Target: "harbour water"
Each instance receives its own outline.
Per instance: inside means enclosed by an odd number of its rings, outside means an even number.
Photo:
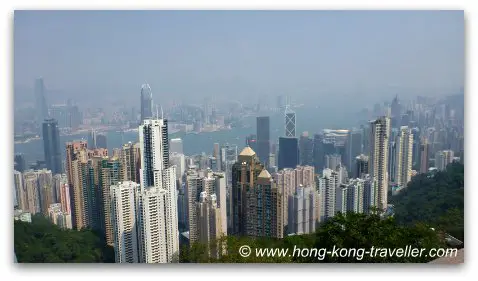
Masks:
[[[244,119],[245,127],[239,127],[228,130],[195,134],[189,134],[181,133],[170,134],[170,138],[180,137],[183,141],[183,147],[185,155],[192,155],[204,152],[208,154],[212,153],[214,143],[226,143],[238,145],[239,150],[245,146],[245,139],[248,134],[256,134],[255,117],[248,117]],[[359,125],[355,113],[348,111],[334,111],[330,109],[323,109],[316,107],[296,109],[296,128],[297,136],[300,136],[301,132],[306,131],[311,135],[324,128],[348,128]],[[33,162],[44,159],[43,144],[42,139],[37,139],[24,143],[18,143],[14,145],[15,153],[24,153],[27,162]],[[138,141],[138,132],[132,131],[126,132],[106,131],[108,149],[111,153],[113,148],[119,148],[125,143]],[[271,141],[275,142],[279,136],[284,135],[284,115],[281,113],[264,113],[264,115],[270,115]],[[60,137],[62,144],[75,140],[88,139],[88,133],[75,135],[63,136]],[[63,160],[65,157],[64,145],[62,148]]]

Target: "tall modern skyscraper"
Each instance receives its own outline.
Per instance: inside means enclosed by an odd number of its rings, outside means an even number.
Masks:
[[[35,104],[36,118],[37,124],[42,124],[43,120],[47,119],[49,115],[48,112],[48,106],[46,100],[46,93],[43,78],[39,78],[35,80]]]
[[[115,259],[116,263],[138,263],[139,254],[138,253],[138,239],[136,223],[136,209],[135,194],[139,188],[139,184],[129,181],[125,182],[121,182],[116,185],[111,185],[109,197],[110,197],[111,219],[112,227],[114,235],[114,241]]]
[[[153,116],[153,103],[152,92],[150,87],[149,84],[143,84],[141,88],[141,122],[146,119],[148,118],[152,118]]]
[[[267,168],[269,164],[270,148],[270,120],[269,116],[264,116],[262,117],[257,117],[256,122],[256,127],[257,133],[256,131],[257,141],[257,155],[262,164],[263,163]]]
[[[377,190],[378,208],[383,211],[387,208],[388,198],[388,175],[387,171],[389,158],[388,151],[389,145],[390,122],[390,118],[384,116],[370,122],[370,171],[371,177],[376,178],[377,182]]]
[[[314,144],[313,139],[310,138],[308,132],[303,132],[299,140],[300,161],[300,165],[306,165],[313,166],[314,162],[313,152],[314,148]]]
[[[353,177],[356,178],[362,178],[367,174],[369,174],[369,157],[363,154],[361,154],[355,158],[355,167],[353,171]]]
[[[395,174],[397,186],[405,187],[411,179],[412,164],[413,140],[413,135],[411,129],[406,126],[402,126],[400,129],[399,135],[397,138],[397,149],[396,164],[395,166],[396,170]]]
[[[287,106],[285,113],[285,136],[288,137],[295,137],[296,135],[296,115],[294,111],[293,111],[288,107]]]
[[[43,123],[43,134],[42,134],[44,146],[44,155],[47,168],[52,171],[53,174],[61,174],[63,169],[62,164],[60,146],[60,139],[58,125],[56,120],[52,119],[46,119]]]
[[[360,130],[351,130],[348,135],[346,142],[346,160],[344,164],[346,165],[349,170],[351,170],[354,164],[354,161],[356,157],[362,153],[362,142],[363,144],[362,135],[362,131]]]
[[[181,138],[174,138],[170,140],[170,152],[172,153],[176,152],[177,153],[183,154],[183,143]]]
[[[97,143],[96,145],[97,138],[97,134],[95,130],[93,129],[91,129],[89,133],[87,141],[88,143],[88,147],[89,149],[93,149],[97,148]]]
[[[139,129],[140,152],[141,156],[140,190],[137,201],[138,223],[140,229],[139,233],[140,249],[140,262],[145,263],[167,263],[172,262],[177,259],[179,252],[179,237],[177,203],[176,170],[175,166],[170,167],[169,162],[169,144],[167,123],[167,119],[145,119]]]
[[[299,163],[299,154],[298,139],[294,137],[279,137],[279,150],[278,169],[280,170],[286,168],[295,168]]]
[[[96,148],[100,148],[107,149],[107,137],[105,133],[100,133],[96,135]]]
[[[22,173],[23,172],[27,169],[25,158],[24,154],[18,153],[19,154],[15,154],[14,159],[14,170],[15,170]]]

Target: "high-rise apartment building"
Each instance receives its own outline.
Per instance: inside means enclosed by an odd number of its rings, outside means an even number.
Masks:
[[[388,186],[388,175],[387,171],[389,158],[388,159],[390,123],[390,118],[386,117],[382,117],[370,122],[370,175],[377,180],[377,197],[378,203],[377,207],[381,210],[385,210],[387,208]]]
[[[429,146],[428,139],[425,137],[423,137],[421,141],[420,148],[420,173],[427,173],[429,168],[429,152],[430,148]]]
[[[44,145],[44,155],[47,168],[52,171],[53,174],[61,174],[63,169],[62,164],[60,146],[60,139],[58,125],[57,121],[53,119],[46,119],[43,123],[43,132],[42,136]]]
[[[319,201],[320,209],[320,222],[324,222],[335,215],[336,205],[336,188],[339,187],[339,179],[338,174],[334,170],[328,169],[324,169],[321,176],[317,177],[317,183],[318,189],[320,196],[320,203]]]
[[[305,234],[314,233],[318,219],[317,215],[318,201],[318,193],[315,186],[310,186],[306,187],[299,185],[296,189],[294,194],[288,196],[288,220],[287,229],[289,234]]]
[[[355,178],[363,178],[364,175],[369,174],[369,157],[363,154],[361,154],[355,158],[355,167],[352,176]]]
[[[131,181],[127,181],[125,182],[119,182],[115,185],[111,185],[110,190],[109,198],[111,213],[111,219],[114,241],[115,259],[116,263],[138,263],[139,259],[138,246],[137,220],[135,195],[139,189],[139,184]]]
[[[139,142],[135,143],[129,142],[122,146],[120,154],[121,170],[121,181],[132,181],[140,184],[140,177],[139,173],[141,166]]]
[[[327,154],[329,155],[325,155],[325,167],[332,170],[336,170],[338,165],[339,166],[342,163],[341,158],[342,158],[340,154]]]
[[[245,192],[247,205],[245,220],[245,228],[247,236],[258,237],[264,237],[283,238],[284,226],[284,221],[282,216],[283,212],[283,195],[277,187],[276,184],[266,169],[264,169],[257,177],[255,184]]]
[[[18,209],[24,210],[28,210],[27,192],[25,188],[25,186],[23,182],[23,176],[21,172],[14,170],[14,180],[15,196],[17,201],[17,205]]]
[[[23,207],[22,211],[27,211],[33,215],[41,212],[41,207],[40,194],[38,186],[38,174],[32,170],[28,170],[23,173],[23,181],[24,189],[26,192],[26,197],[25,195],[26,203]]]
[[[183,176],[186,170],[186,163],[184,154],[177,153],[173,151],[170,155],[170,164],[176,166],[176,176],[179,186],[182,184],[183,180]]]
[[[238,161],[232,166],[232,190],[230,202],[231,202],[232,211],[231,218],[232,234],[237,235],[247,235],[246,224],[246,218],[249,207],[247,200],[247,191],[252,189],[254,186],[260,173],[264,170],[264,166],[259,160],[255,152],[249,147],[245,147],[238,156]]]
[[[449,164],[453,162],[454,156],[454,152],[451,150],[444,150],[436,152],[435,157],[435,167],[440,171],[444,171],[448,165]]]
[[[270,120],[269,116],[256,117],[256,127],[257,133],[256,131],[257,141],[257,155],[259,159],[266,167],[269,165],[270,147]]]
[[[54,196],[54,191],[52,171],[45,169],[34,171],[37,175],[38,183],[37,182],[38,189],[38,193],[40,204],[40,208],[41,212],[44,216],[48,216],[48,209],[51,204],[55,203],[56,199]]]
[[[101,162],[99,169],[99,179],[100,201],[100,206],[98,206],[98,210],[100,213],[99,220],[100,218],[100,226],[101,232],[105,235],[107,244],[113,246],[114,244],[114,229],[112,223],[111,205],[110,198],[111,200],[110,190],[111,186],[115,185],[119,185],[119,182],[131,182],[122,180],[122,169],[121,160],[117,156],[113,156],[108,158],[104,157],[100,160]]]
[[[367,175],[364,178],[364,185],[363,194],[364,199],[363,204],[363,212],[369,214],[372,208],[376,208],[378,205],[378,183],[376,179]]]
[[[352,179],[347,185],[347,197],[346,208],[347,212],[363,213],[364,211],[363,207],[364,195],[364,188],[365,180],[363,179]]]
[[[400,129],[399,135],[397,138],[397,145],[396,166],[395,164],[396,169],[395,176],[397,185],[401,187],[405,187],[411,179],[413,150],[413,135],[411,130],[406,126],[402,126]]]
[[[50,204],[47,210],[47,215],[52,223],[63,229],[70,229],[72,228],[71,221],[71,215],[68,213],[63,212],[62,209],[61,203],[52,203],[54,204]]]
[[[222,221],[223,219],[220,208],[217,205],[217,199],[215,194],[208,195],[206,191],[200,192],[199,200],[196,204],[196,210],[198,222],[197,225],[197,241],[207,245],[207,249],[209,257],[219,258],[225,251],[225,246],[220,239],[221,239],[227,230],[222,228],[226,223]]]
[[[139,129],[140,152],[141,156],[140,190],[137,202],[137,211],[138,215],[137,222],[140,229],[139,233],[140,249],[140,262],[145,263],[169,263],[177,260],[179,252],[179,239],[177,201],[176,174],[176,166],[170,167],[169,158],[169,150],[168,127],[166,119],[145,119]]]
[[[71,210],[73,229],[80,229],[83,227],[83,223],[77,223],[81,221],[82,211],[81,204],[82,200],[81,193],[82,188],[81,181],[78,180],[78,167],[79,169],[78,161],[81,155],[83,155],[82,158],[86,157],[85,152],[82,154],[79,153],[87,148],[87,142],[82,140],[83,141],[66,142],[66,169],[70,191],[69,193],[71,197]]]

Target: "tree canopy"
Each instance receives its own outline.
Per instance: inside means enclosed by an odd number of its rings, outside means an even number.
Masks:
[[[14,248],[18,263],[114,263],[114,251],[112,247],[106,245],[105,240],[97,233],[89,229],[84,229],[80,231],[72,230],[64,230],[53,224],[46,218],[39,214],[32,216],[32,222],[30,223],[19,221],[14,221]]]
[[[414,177],[405,189],[391,199],[394,209],[397,222],[408,225],[418,222],[426,222],[435,228],[440,229],[461,240],[464,241],[464,165],[455,162],[448,165],[445,171],[440,171],[430,174],[420,174]]]

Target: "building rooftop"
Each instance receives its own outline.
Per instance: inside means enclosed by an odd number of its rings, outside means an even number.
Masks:
[[[261,170],[263,171],[258,175],[258,178],[271,178],[271,176],[269,172],[265,169]]]
[[[248,146],[246,146],[241,152],[239,155],[242,156],[253,156],[257,154]]]

